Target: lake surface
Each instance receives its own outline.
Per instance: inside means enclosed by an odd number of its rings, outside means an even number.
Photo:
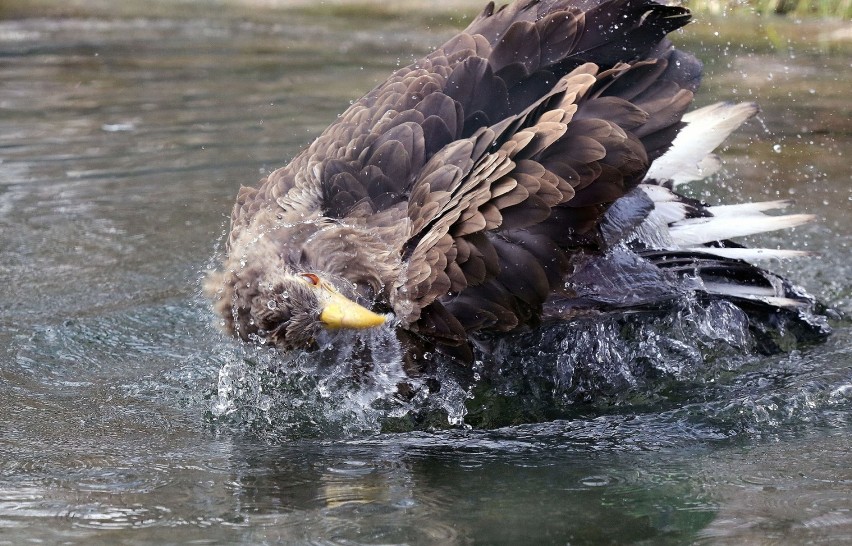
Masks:
[[[381,391],[350,391],[330,383],[310,383],[310,365],[297,363],[304,375],[269,371],[277,356],[233,342],[219,332],[200,290],[201,277],[219,251],[236,190],[286,162],[353,101],[392,71],[446,39],[464,18],[353,9],[273,10],[231,6],[215,14],[180,3],[172,14],[158,2],[156,16],[130,12],[115,17],[76,8],[61,16],[0,18],[0,544],[45,543],[579,544],[598,543],[683,544],[838,544],[852,541],[852,326],[836,319],[828,342],[773,356],[746,354],[721,342],[685,346],[683,359],[657,353],[656,369],[674,370],[663,379],[642,381],[597,397],[558,420],[479,431],[445,422],[446,430],[382,433]],[[789,233],[766,235],[750,242],[814,250],[815,259],[769,264],[844,314],[852,312],[850,143],[852,139],[849,25],[705,18],[676,38],[705,61],[708,73],[698,101],[759,100],[765,113],[738,132],[725,150],[725,182],[695,186],[695,194],[713,202],[794,197],[797,211],[817,214],[821,220]],[[455,423],[465,419],[465,391],[441,401]],[[277,386],[305,396],[282,396]]]

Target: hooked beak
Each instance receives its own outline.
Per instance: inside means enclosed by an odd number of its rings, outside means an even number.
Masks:
[[[385,316],[377,314],[352,301],[335,291],[329,290],[326,303],[320,315],[320,319],[328,328],[335,329],[365,329],[380,326],[385,323]]]

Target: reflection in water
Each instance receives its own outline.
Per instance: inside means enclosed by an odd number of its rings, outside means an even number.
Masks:
[[[572,459],[548,456],[529,464],[537,449],[519,453],[493,451],[499,443],[481,437],[482,445],[471,447],[466,438],[439,441],[428,450],[407,444],[405,437],[351,445],[328,446],[298,445],[299,461],[309,455],[309,461],[296,468],[288,459],[291,449],[285,448],[244,451],[239,474],[230,478],[232,491],[242,510],[257,522],[278,519],[272,533],[280,533],[283,521],[299,519],[299,534],[272,534],[276,539],[307,540],[320,535],[336,542],[354,540],[366,543],[465,543],[464,537],[475,537],[484,543],[524,541],[537,526],[546,526],[552,536],[571,536],[580,541],[607,541],[628,536],[638,539],[651,539],[672,526],[691,533],[703,527],[711,520],[716,506],[692,487],[676,466],[656,464],[641,471],[625,466],[615,454],[592,458],[577,451]],[[657,483],[649,480],[650,474],[661,471],[669,475]],[[654,503],[666,503],[672,511],[659,514]],[[500,480],[482,479],[486,476],[500,476]],[[299,475],[298,481],[281,479]],[[602,504],[610,507],[606,512],[598,509]]]
[[[654,332],[629,323],[594,325],[612,340],[612,366],[650,347],[666,357],[619,371],[611,395],[583,403],[582,381],[560,391],[575,368],[563,358],[547,390],[511,381],[492,370],[497,389],[485,392],[451,391],[435,399],[442,427],[461,410],[496,427],[521,406],[531,413],[555,405],[563,419],[484,432],[460,429],[381,435],[381,416],[406,410],[405,402],[387,398],[398,369],[360,390],[340,391],[342,372],[317,378],[315,361],[287,361],[258,349],[237,346],[217,333],[205,304],[196,300],[202,270],[210,260],[237,187],[286,162],[356,96],[450,32],[438,23],[427,31],[409,22],[314,18],[303,13],[278,24],[249,17],[174,19],[34,19],[0,22],[0,277],[4,287],[0,302],[0,543],[117,542],[463,543],[562,542],[842,543],[850,541],[848,452],[852,410],[849,324],[839,321],[828,343],[773,357],[734,357],[750,342],[734,327],[712,331],[697,311],[660,319]],[[848,164],[842,152],[849,148],[848,51],[819,56],[806,48],[772,51],[762,46],[698,51],[709,67],[703,99],[755,97],[764,105],[763,121],[736,135],[724,156],[732,199],[796,197],[798,209],[823,219],[790,235],[793,246],[820,251],[821,258],[771,265],[843,311],[850,312]],[[496,393],[511,412],[476,413],[475,398]],[[595,342],[601,333],[577,327],[575,343]],[[316,400],[288,397],[288,389],[317,392]],[[755,246],[790,243],[767,234]]]

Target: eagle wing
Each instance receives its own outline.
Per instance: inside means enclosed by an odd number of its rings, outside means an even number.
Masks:
[[[405,273],[386,282],[388,300],[401,320],[412,329],[464,350],[469,332],[479,330],[507,331],[536,320],[548,295],[561,281],[577,249],[598,244],[595,228],[608,206],[641,182],[651,161],[666,151],[681,125],[680,120],[700,79],[701,65],[692,57],[674,49],[664,35],[690,21],[688,10],[644,0],[581,1],[525,0],[495,10],[492,2],[465,30],[421,60],[399,70],[357,102],[287,166],[272,173],[256,188],[242,188],[232,215],[232,240],[263,213],[285,220],[317,215],[334,220],[360,221],[379,230],[391,223],[405,223],[407,235],[397,242]]]
[[[479,330],[508,331],[536,321],[549,294],[562,283],[576,250],[599,244],[596,227],[609,205],[640,184],[652,160],[664,153],[674,138],[700,78],[701,65],[693,58],[673,49],[663,36],[688,21],[687,11],[647,2],[617,1],[577,8],[562,2],[525,2],[494,13],[489,7],[464,33],[450,42],[450,57],[459,54],[458,44],[467,44],[464,60],[458,63],[440,94],[460,105],[464,121],[460,137],[450,142],[428,160],[411,187],[408,210],[413,232],[403,251],[408,261],[407,275],[396,282],[406,297],[416,302],[406,319],[414,329],[463,350],[468,333]],[[429,58],[444,58],[440,48]],[[599,31],[621,25],[618,32]]]

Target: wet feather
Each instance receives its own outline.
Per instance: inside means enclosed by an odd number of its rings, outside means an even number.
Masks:
[[[317,335],[316,302],[304,294],[299,275],[313,274],[365,306],[395,315],[397,324],[449,354],[468,360],[476,336],[534,326],[548,317],[566,317],[581,305],[628,306],[624,283],[645,286],[634,301],[647,304],[669,300],[682,275],[706,276],[705,293],[775,305],[803,299],[792,290],[767,292],[768,274],[736,258],[754,256],[729,241],[730,237],[799,225],[811,218],[806,215],[768,216],[765,211],[783,206],[777,203],[712,208],[668,189],[717,164],[711,151],[755,110],[750,106],[711,106],[685,115],[700,80],[701,64],[689,54],[676,50],[664,36],[689,22],[689,10],[644,0],[521,0],[497,9],[490,3],[468,28],[412,65],[400,69],[359,100],[288,165],[269,174],[256,188],[241,188],[234,207],[226,257],[222,269],[211,277],[217,309],[234,335],[288,348],[308,346]],[[612,294],[583,288],[584,278],[606,280]]]

